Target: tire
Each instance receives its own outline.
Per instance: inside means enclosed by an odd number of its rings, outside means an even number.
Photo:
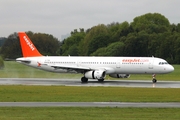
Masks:
[[[98,79],[99,82],[104,82],[104,79]]]
[[[152,82],[155,83],[158,81],[155,79],[153,79]]]
[[[84,77],[82,77],[81,80],[82,83],[84,83],[88,82],[88,79]]]

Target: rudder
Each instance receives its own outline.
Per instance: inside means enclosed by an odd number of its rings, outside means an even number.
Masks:
[[[30,39],[26,34],[25,32],[18,32],[19,37],[21,46],[21,50],[22,50],[23,57],[33,57],[42,56],[34,45]]]

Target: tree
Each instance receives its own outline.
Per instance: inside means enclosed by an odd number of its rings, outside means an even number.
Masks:
[[[139,46],[138,43],[135,33],[133,33],[129,34],[126,38],[125,43],[124,41],[125,46],[124,50],[123,54],[124,52],[124,56],[137,56],[137,46]]]
[[[172,37],[174,38],[172,38],[173,44],[171,44],[171,48],[169,49],[173,49],[171,51],[172,57],[170,58],[172,58],[170,62],[170,63],[179,64],[180,64],[180,34],[177,32],[175,32]]]
[[[61,47],[61,52],[60,54],[65,56],[68,55],[75,56],[79,55],[79,44],[84,38],[85,37],[85,33],[83,29],[80,29],[80,32],[77,31],[72,34],[71,35],[71,36],[64,40]]]
[[[155,33],[148,35],[149,36],[148,49],[148,55],[151,56],[159,56],[159,53],[161,41],[159,38],[159,35]]]
[[[0,47],[2,47],[6,39],[5,37],[0,37]]]
[[[115,42],[119,41],[120,38],[124,36],[126,36],[131,32],[131,28],[128,22],[126,21],[120,24],[121,23],[112,23],[109,25],[107,25],[110,32],[111,40],[111,42]]]
[[[148,44],[149,42],[149,35],[144,31],[142,31],[138,33],[132,33],[128,34],[128,36],[124,38],[123,39],[125,45],[124,52],[124,56],[149,56]]]
[[[12,58],[12,59],[22,56],[21,50],[20,43],[18,39],[17,33],[12,33],[14,34],[9,35],[2,47],[0,53],[1,53],[3,58]]]
[[[108,35],[100,34],[96,36],[90,41],[89,45],[88,54],[89,55],[94,52],[99,48],[104,47],[106,47],[109,43],[110,36]]]
[[[34,33],[30,31],[28,32],[27,33],[27,34],[32,41],[33,43],[37,48],[40,52],[41,53],[44,55],[58,55],[58,53],[57,52],[60,46],[59,45],[60,42],[59,42],[56,37],[55,39],[52,35],[41,33],[35,33],[34,35]],[[2,54],[3,58],[9,58],[14,59],[22,56],[20,42],[19,43],[19,38],[17,34],[18,33],[14,33],[10,35],[9,36],[2,47],[0,53]]]
[[[153,13],[155,14],[149,13],[135,18],[134,18],[133,22],[131,24],[133,29],[137,32],[139,32],[143,30],[146,31],[146,32],[151,34],[152,33],[160,33],[165,32],[169,29],[166,28],[169,28],[170,25],[169,20],[162,15],[158,13]]]
[[[91,42],[94,38],[94,41],[96,37],[101,34],[103,37],[103,35],[106,36],[108,35],[108,31],[107,27],[103,24],[101,24],[93,27],[89,30],[88,31],[83,41],[80,42],[82,42],[79,47],[80,56],[81,55],[88,55],[91,53],[89,51],[90,43],[93,43]]]
[[[48,56],[55,55],[59,55],[58,51],[60,47],[60,41],[58,41],[58,39],[49,34],[41,33],[37,33],[27,32],[27,34],[37,48],[40,52],[41,54],[46,55],[50,55]]]
[[[104,47],[100,48],[93,53],[92,52],[91,56],[122,56],[123,55],[124,43],[120,42],[113,42],[115,43],[111,43],[108,47]]]
[[[3,69],[4,67],[4,62],[1,56],[0,57],[0,69]]]

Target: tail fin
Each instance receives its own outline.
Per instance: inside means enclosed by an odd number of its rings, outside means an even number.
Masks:
[[[37,49],[33,44],[32,42],[26,34],[25,32],[19,32],[18,34],[20,39],[21,49],[22,49],[23,57],[33,57],[42,56]]]

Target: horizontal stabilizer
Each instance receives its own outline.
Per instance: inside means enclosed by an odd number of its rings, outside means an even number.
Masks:
[[[28,60],[23,58],[19,58],[15,60],[18,62],[27,63],[27,64],[31,63],[31,60]]]

